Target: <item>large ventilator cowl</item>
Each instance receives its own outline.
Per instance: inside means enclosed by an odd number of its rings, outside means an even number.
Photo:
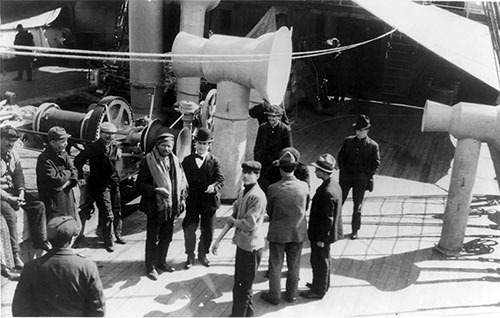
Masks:
[[[267,100],[272,104],[280,104],[284,96],[289,78],[291,67],[292,47],[291,32],[287,27],[282,27],[278,31],[265,34],[256,39],[221,35],[214,35],[207,39],[184,32],[180,32],[174,41],[172,51],[174,55],[172,59],[174,71],[177,77],[203,77],[212,83],[218,83],[222,81],[230,81],[251,89],[255,89]]]

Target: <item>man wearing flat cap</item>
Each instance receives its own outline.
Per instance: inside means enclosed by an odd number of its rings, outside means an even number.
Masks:
[[[70,248],[79,232],[79,225],[74,218],[67,216],[56,216],[49,221],[47,225],[48,237],[53,247],[48,253],[39,258],[29,261],[22,272],[20,280],[16,288],[12,304],[12,316],[28,316],[37,317],[41,316],[62,317],[76,316],[80,317],[91,316],[105,316],[105,302],[102,284],[96,264],[78,255]]]
[[[268,122],[261,124],[258,129],[254,149],[254,159],[262,164],[262,170],[264,174],[271,165],[272,165],[273,161],[278,159],[282,149],[293,146],[292,143],[292,135],[291,128],[280,120],[284,110],[278,105],[271,105],[266,112]],[[262,184],[263,180],[262,176],[258,184]]]
[[[211,129],[206,128],[200,128],[195,138],[195,152],[187,156],[182,163],[188,183],[188,195],[186,203],[186,214],[183,221],[183,225],[185,244],[185,252],[187,255],[187,260],[184,268],[189,269],[194,263],[194,257],[196,242],[196,232],[199,223],[201,233],[198,245],[198,259],[203,266],[209,267],[210,263],[206,256],[212,243],[214,228],[215,214],[220,205],[220,192],[224,185],[224,178],[220,161],[218,158],[209,151],[210,146],[213,141]]]
[[[165,272],[173,272],[174,268],[167,263],[166,259],[170,243],[172,240],[175,218],[183,212],[185,203],[187,182],[180,162],[176,155],[172,153],[174,146],[174,135],[167,133],[162,133],[157,137],[155,145],[141,162],[136,183],[137,190],[141,195],[140,210],[147,214],[147,229],[145,259],[145,263],[148,279],[158,280],[158,270]]]
[[[351,224],[352,230],[351,239],[358,239],[358,232],[361,226],[361,213],[364,196],[366,190],[373,191],[373,177],[380,165],[379,145],[369,137],[368,133],[371,126],[370,120],[367,115],[360,115],[356,121],[352,126],[356,134],[345,138],[342,146],[338,154],[338,164],[340,171],[339,182],[342,189],[343,203],[345,201],[351,188],[352,188],[353,208],[353,212]]]
[[[78,220],[75,204],[75,199],[73,189],[78,183],[78,172],[70,158],[66,150],[68,143],[68,138],[72,136],[67,133],[65,129],[58,126],[50,128],[47,135],[48,139],[48,143],[45,149],[38,157],[36,166],[37,184],[39,197],[44,203],[47,210],[47,217],[49,220],[54,217],[60,215],[68,215]]]
[[[287,302],[294,302],[298,294],[298,286],[300,266],[300,259],[303,243],[307,238],[306,209],[307,211],[309,200],[309,187],[306,183],[297,179],[294,175],[294,171],[298,164],[293,155],[289,152],[285,152],[279,159],[278,165],[282,176],[281,180],[269,186],[267,196],[268,201],[267,206],[267,214],[269,215],[270,221],[267,237],[269,244],[270,255],[269,256],[269,292],[265,292],[260,296],[266,302],[276,305],[280,302],[281,290],[281,275],[284,257],[286,253],[288,271],[287,276],[285,298]]]
[[[8,124],[0,129],[0,136],[1,140],[0,149],[1,153],[0,168],[1,204],[0,211],[6,222],[9,232],[14,264],[16,269],[22,269],[24,265],[19,254],[18,227],[17,218],[21,209],[26,212],[28,219],[31,240],[35,249],[50,250],[50,245],[47,240],[46,225],[46,210],[43,202],[39,201],[31,194],[25,192],[25,180],[20,157],[15,149],[15,145],[19,140],[21,136],[18,130]]]
[[[237,246],[235,261],[235,269],[233,291],[233,301],[231,317],[250,317],[254,316],[253,295],[252,286],[255,279],[265,245],[265,232],[263,226],[267,201],[264,193],[257,183],[260,174],[261,164],[256,161],[247,161],[242,164],[242,173],[243,189],[240,190],[234,203],[232,213],[228,218],[219,236],[212,246],[212,252],[216,256],[221,241],[231,228],[235,227],[233,242]]]
[[[120,185],[120,180],[118,172],[116,168],[116,164],[121,158],[121,150],[114,139],[117,129],[115,125],[109,122],[103,122],[100,126],[100,138],[96,141],[86,146],[84,150],[77,155],[75,159],[75,166],[79,173],[79,183],[85,184],[83,166],[88,162],[90,170],[88,178],[88,186],[89,192],[98,207],[99,215],[99,225],[101,229],[105,247],[108,252],[114,252],[113,235],[113,231],[115,235],[116,243],[121,244],[126,244],[121,234],[122,228]]]
[[[330,264],[330,245],[336,241],[342,239],[343,235],[342,221],[341,217],[342,213],[342,190],[332,174],[335,168],[335,159],[332,155],[327,153],[320,156],[316,162],[312,164],[315,168],[315,173],[318,178],[324,182],[317,189],[313,198],[309,217],[308,236],[310,241],[311,251],[310,259],[313,275],[312,283],[305,284],[310,290],[300,293],[301,297],[319,299],[323,298],[329,288],[331,271]]]

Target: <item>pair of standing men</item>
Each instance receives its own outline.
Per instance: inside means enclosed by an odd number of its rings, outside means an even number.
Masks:
[[[196,231],[199,223],[201,230],[200,241],[198,245],[198,259],[202,265],[209,267],[210,263],[206,256],[209,251],[213,236],[215,212],[220,207],[220,191],[225,183],[219,159],[209,152],[210,145],[213,141],[211,131],[206,128],[200,128],[195,138],[195,152],[187,156],[180,166],[178,158],[172,153],[174,145],[174,135],[167,133],[158,136],[155,148],[147,154],[141,165],[137,181],[138,190],[143,196],[141,200],[141,207],[148,217],[148,226],[146,248],[146,267],[148,277],[154,280],[158,278],[157,268],[171,273],[175,269],[168,265],[165,259],[173,232],[173,223],[176,216],[183,212],[185,203],[186,215],[183,221],[183,226],[187,259],[185,266],[187,270],[192,267],[195,259]],[[167,202],[162,206],[162,200]]]

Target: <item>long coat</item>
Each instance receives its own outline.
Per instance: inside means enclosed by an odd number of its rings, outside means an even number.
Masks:
[[[36,166],[37,182],[38,191],[40,200],[44,202],[49,218],[58,215],[68,215],[73,217],[78,220],[76,216],[75,198],[73,191],[73,187],[77,184],[78,172],[66,151],[57,154],[49,145],[38,157]],[[69,187],[62,189],[61,188],[67,181],[71,182]]]
[[[88,179],[88,189],[92,192],[101,192],[111,183],[119,184],[120,181],[118,173],[116,169],[116,160],[114,159],[116,155],[118,146],[115,142],[112,142],[110,146],[110,157],[106,153],[106,147],[100,138],[88,146],[75,157],[74,163],[79,173],[79,179],[83,179],[83,173],[82,166],[88,161],[89,163],[90,171]]]
[[[200,207],[200,213],[208,213],[216,211],[220,206],[220,192],[224,185],[224,178],[221,164],[218,158],[209,152],[201,167],[199,169],[195,161],[195,154],[191,154],[185,158],[182,163],[188,184],[188,195],[186,203],[187,213]],[[215,193],[204,193],[210,184],[215,184]]]
[[[313,198],[310,212],[309,221],[308,234],[310,242],[317,242],[332,243],[343,238],[342,215],[342,191],[339,184],[331,177],[324,181],[317,189]]]
[[[158,223],[162,223],[167,219],[164,211],[158,211],[156,194],[154,190],[156,187],[153,176],[148,166],[146,158],[144,158],[140,164],[139,171],[136,182],[136,188],[141,195],[140,208],[149,218],[157,218]],[[172,198],[172,207],[176,209],[176,211],[172,211],[174,218],[184,211],[182,211],[186,195],[186,182],[184,173],[180,167],[179,171],[175,171],[175,175],[178,176],[177,180],[182,180],[181,190],[178,194],[176,198]],[[177,186],[174,180],[172,180],[172,187]],[[174,159],[171,155],[171,163],[178,158]],[[172,164],[172,168],[177,165]]]
[[[299,243],[305,241],[307,237],[306,211],[308,207],[309,195],[309,186],[304,182],[299,180],[293,175],[289,176],[285,176],[279,181],[269,186],[267,195],[268,199],[267,212],[270,217],[270,223],[267,237],[269,242],[284,243],[291,243],[289,242]]]

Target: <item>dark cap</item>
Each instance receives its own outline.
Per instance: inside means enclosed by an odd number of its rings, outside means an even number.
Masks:
[[[156,139],[157,144],[158,144],[166,140],[171,139],[173,142],[175,138],[173,134],[169,133],[166,132],[159,135]]]
[[[16,27],[16,30],[24,30],[23,25],[22,24],[18,24]]]
[[[199,129],[195,138],[195,141],[206,142],[212,142],[213,140],[212,133],[210,129],[203,127]]]
[[[62,127],[58,126],[54,126],[49,129],[47,134],[48,138],[49,141],[53,141],[57,140],[66,139],[70,137],[71,137],[71,135],[67,133],[65,129]]]
[[[12,126],[11,125],[7,125],[0,128],[0,136],[1,138],[10,139],[19,139],[21,136],[18,130]]]
[[[256,172],[258,172],[260,171],[262,167],[260,162],[256,161],[244,161],[241,166],[243,170],[248,170]]]
[[[79,233],[80,228],[77,222],[73,217],[69,216],[57,216],[49,220],[47,224],[47,239],[52,242],[61,243],[63,244],[69,242],[71,238]],[[53,245],[57,246],[60,244],[55,244]]]
[[[291,152],[287,151],[285,151],[280,157],[278,162],[278,166],[281,167],[296,167],[298,164],[294,156]]]
[[[277,105],[270,105],[265,113],[266,115],[270,115],[279,116],[283,115],[283,109],[281,106]]]
[[[370,119],[369,118],[367,115],[360,115],[356,121],[356,122],[352,124],[352,127],[357,130],[365,129],[371,127]]]
[[[330,154],[326,153],[326,154],[321,155],[315,163],[312,163],[312,167],[313,166],[322,170],[328,173],[332,173],[335,168],[336,162],[335,158]]]

